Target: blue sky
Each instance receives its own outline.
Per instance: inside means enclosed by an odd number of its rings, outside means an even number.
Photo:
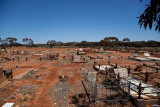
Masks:
[[[141,3],[140,0],[0,0],[0,36],[3,40],[8,37],[14,37],[18,39],[18,42],[21,42],[23,38],[32,38],[35,43],[45,43],[49,40],[53,40],[65,42],[70,42],[74,41],[78,42],[83,40],[90,41],[99,41],[106,37],[112,36],[116,37],[120,40],[127,37],[131,39],[131,41],[140,41],[145,40],[143,41],[153,40],[160,41],[160,34],[153,29],[149,30],[150,29],[145,30],[138,25],[138,21],[137,17],[144,11],[145,7],[144,3],[151,0],[147,0]]]

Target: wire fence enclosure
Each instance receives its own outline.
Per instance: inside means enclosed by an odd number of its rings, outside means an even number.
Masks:
[[[86,71],[84,72],[85,78],[85,85],[88,93],[91,100],[92,101],[96,101],[94,102],[101,101],[106,101],[115,102],[121,100],[127,100],[129,99],[129,95],[128,93],[130,92],[125,93],[127,92],[123,90],[128,90],[129,92],[130,88],[130,85],[128,84],[124,84],[117,82],[119,81],[113,82],[114,81],[106,82],[96,82],[91,80],[88,76]]]
[[[94,102],[101,101],[105,101],[116,102],[122,100],[129,100],[129,98],[138,99],[145,99],[145,98],[149,99],[156,98],[160,98],[160,91],[156,89],[151,85],[144,82],[142,82],[133,77],[129,77],[125,78],[119,76],[121,75],[117,74],[108,74],[109,76],[108,78],[106,75],[107,81],[103,82],[93,81],[90,77],[89,79],[88,72],[86,71],[84,71],[85,81],[85,85],[88,93],[91,100],[92,101],[96,101]],[[114,77],[114,79],[111,78]]]

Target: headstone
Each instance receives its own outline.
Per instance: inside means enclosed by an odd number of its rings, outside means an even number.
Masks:
[[[23,53],[24,55],[24,51],[20,51],[22,55]]]
[[[81,60],[80,61],[81,57],[80,56],[76,56],[75,54],[74,58],[74,62],[80,62]]]
[[[84,50],[81,48],[78,50],[81,52]]]
[[[123,78],[127,78],[128,77],[128,73],[127,68],[116,68],[118,69],[114,69],[115,74],[118,75],[119,72],[119,76]],[[117,76],[116,77],[117,79]]]
[[[101,47],[99,51],[99,53],[104,53],[104,49]]]

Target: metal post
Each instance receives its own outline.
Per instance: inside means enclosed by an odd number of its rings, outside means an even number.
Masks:
[[[146,70],[145,78],[145,82],[148,82],[148,72]]]
[[[158,68],[156,68],[157,74],[158,72]]]
[[[110,57],[108,57],[108,65],[110,65]]]
[[[123,57],[124,56],[121,56],[121,60]]]
[[[130,96],[130,82],[128,82],[128,99]]]
[[[128,70],[128,77],[130,74],[130,64],[127,70]]]
[[[115,67],[116,69],[118,65],[116,61],[116,63]]]
[[[137,86],[138,90],[138,99],[141,99],[141,91],[142,93],[141,81],[138,87]]]
[[[96,63],[94,59],[94,67]]]
[[[120,74],[118,72],[118,79],[117,77],[118,81],[118,87],[119,89],[120,81]]]
[[[99,71],[100,69],[100,62],[99,64]]]
[[[11,70],[11,80],[13,78],[12,69]]]
[[[103,85],[102,87],[102,96],[103,94]]]
[[[94,101],[97,102],[97,84],[95,82],[94,89]]]
[[[120,79],[120,74],[118,72],[118,79],[117,77],[119,83]]]
[[[87,77],[85,76],[87,76],[86,71],[84,71],[85,81],[87,81]]]

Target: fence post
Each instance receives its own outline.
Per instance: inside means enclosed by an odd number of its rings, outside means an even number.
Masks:
[[[128,77],[130,74],[130,66],[129,64],[127,71],[128,69]]]
[[[148,82],[148,72],[146,70],[145,78],[145,82]]]
[[[158,72],[158,68],[156,68],[157,73],[156,71],[157,74]]]
[[[115,67],[116,69],[118,65],[116,61]]]
[[[118,80],[118,84],[120,84],[120,76],[119,72],[117,78]]]
[[[97,83],[95,83],[94,88],[94,101],[97,102]]]
[[[84,71],[85,79],[86,82],[87,80],[87,75],[86,71]]]
[[[128,99],[130,96],[130,82],[128,82]]]
[[[141,91],[142,93],[141,81],[138,87],[138,99],[141,99]]]
[[[12,68],[11,71],[11,80],[13,77]]]
[[[108,65],[110,65],[110,57],[108,57]]]

